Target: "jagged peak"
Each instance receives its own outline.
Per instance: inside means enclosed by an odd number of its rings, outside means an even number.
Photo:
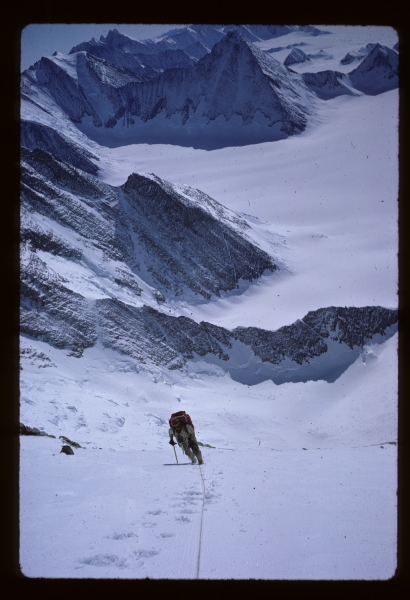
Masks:
[[[357,68],[350,72],[349,75],[354,75],[355,73],[359,73],[365,70],[371,69],[375,63],[384,64],[388,64],[394,68],[398,66],[398,55],[395,51],[390,48],[379,43],[375,43],[373,47]]]
[[[280,64],[277,60],[267,56],[265,53],[260,50],[244,37],[241,32],[237,30],[229,31],[221,41],[214,45],[211,51],[211,55],[215,56],[219,56],[221,55],[226,56],[227,52],[237,52],[241,50],[253,55],[258,61],[258,62],[263,61],[267,58],[274,63]]]

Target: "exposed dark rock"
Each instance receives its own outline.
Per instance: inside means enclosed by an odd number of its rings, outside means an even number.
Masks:
[[[109,347],[135,358],[141,363],[150,362],[159,365],[166,365],[169,369],[181,368],[187,359],[194,359],[194,352],[202,357],[211,352],[223,360],[227,360],[228,356],[223,350],[217,340],[213,337],[205,324],[196,322],[186,317],[172,317],[146,306],[139,308],[131,307],[117,300],[103,299],[96,302],[99,326],[102,333],[102,342],[105,347]]]
[[[74,452],[70,445],[63,445],[61,449],[60,453],[63,453],[67,455],[74,455]]]
[[[55,439],[55,436],[42,431],[35,427],[30,427],[20,423],[19,428],[19,434],[22,435],[43,436],[45,436],[50,437]]]
[[[22,148],[21,187],[22,208],[48,217],[65,227],[71,228],[86,240],[91,240],[94,246],[106,252],[109,257],[118,260],[124,260],[126,249],[126,240],[122,231],[117,234],[114,220],[118,213],[112,205],[117,201],[117,191],[113,188],[100,182],[95,178],[53,157],[49,153],[37,149],[33,151]],[[36,246],[36,236],[39,243],[45,240],[35,234],[31,236],[25,233],[25,238],[33,237]],[[100,217],[96,215],[96,210],[101,213]]]
[[[154,296],[158,303],[159,302],[165,302],[166,300],[166,299],[163,295],[159,290],[154,290],[153,293]]]
[[[311,61],[310,56],[308,55],[298,48],[294,48],[285,59],[283,64],[286,66],[303,63],[309,61]]]
[[[328,349],[326,344],[320,336],[310,328],[304,325],[302,321],[299,321],[289,326],[282,327],[276,331],[268,331],[253,327],[244,328],[242,327],[236,328],[233,332],[234,336],[242,342],[251,347],[255,355],[260,357],[264,363],[267,361],[273,364],[278,365],[287,357],[301,366],[305,362],[310,362],[311,359],[325,353]]]
[[[267,270],[273,271],[277,268],[272,259],[264,252],[247,240],[242,234],[249,226],[245,221],[200,191],[184,186],[177,187],[153,175],[132,174],[121,188],[110,186],[54,157],[44,151],[22,149],[22,210],[41,214],[77,232],[85,245],[91,243],[109,258],[127,262],[129,270],[119,269],[115,281],[139,295],[142,291],[132,273],[139,274],[138,262],[143,258],[149,283],[164,296],[164,291],[179,294],[188,289],[208,299],[214,294],[235,289],[240,279],[251,281]],[[29,241],[33,248],[80,260],[82,252],[34,223],[25,215],[22,221],[22,241]]]
[[[118,285],[129,289],[137,295],[140,296],[142,291],[135,278],[128,272],[124,269],[117,269],[119,276],[114,279]]]
[[[219,204],[201,192],[187,187],[180,190],[153,174],[149,176],[133,173],[122,187],[130,227],[137,233],[139,242],[147,253],[153,280],[161,284],[162,289],[170,289],[177,295],[184,286],[208,299],[214,294],[220,296],[220,292],[235,289],[240,279],[251,281],[261,276],[265,270],[274,271],[277,267],[271,258],[263,251],[252,244],[226,221],[227,211],[223,211]],[[231,216],[233,226],[248,227],[238,217],[235,222]]]
[[[113,193],[111,187],[89,174],[74,167],[65,160],[54,156],[51,152],[36,148],[31,151],[25,148],[21,148],[21,158],[23,162],[31,166],[36,173],[42,175],[51,183],[60,187],[68,190],[72,193],[84,198],[97,198],[103,196],[108,196]]]
[[[53,231],[42,230],[38,227],[28,228],[23,222],[20,234],[20,241],[24,243],[29,242],[31,249],[35,251],[40,250],[62,257],[81,260],[82,256],[82,252],[78,249],[66,243],[55,235]]]
[[[61,159],[74,166],[90,174],[97,175],[99,168],[93,163],[91,159],[98,161],[98,157],[92,154],[82,147],[62,135],[52,128],[45,125],[30,121],[22,120],[20,124],[20,133],[21,145],[31,150],[36,148],[44,150],[52,154],[57,158]]]
[[[368,55],[371,50],[375,47],[376,43],[368,43],[366,46],[357,51],[350,51],[340,60],[340,64],[347,65],[345,64],[350,64],[355,61],[360,62],[364,57]]]
[[[350,95],[354,93],[351,88],[352,84],[346,75],[340,72],[329,70],[312,73],[303,73],[302,77],[308,87],[320,98],[326,100],[338,96],[347,94]]]
[[[97,340],[97,335],[95,325],[95,317],[87,301],[80,295],[65,287],[62,278],[48,268],[46,264],[33,253],[27,254],[22,252],[21,280],[20,289],[21,296],[20,321],[20,329],[23,333],[46,342],[57,348],[62,348],[70,350],[73,356],[81,357],[85,348],[93,346]]]
[[[354,60],[358,60],[360,58],[359,57],[358,53],[349,52],[340,60],[340,64],[344,65],[349,64],[351,64]],[[364,58],[364,56],[360,57],[363,58]]]
[[[348,308],[338,307],[329,307],[310,312],[302,319],[291,325],[282,327],[276,331],[269,331],[252,327],[245,328],[241,327],[235,329],[232,333],[235,338],[252,348],[255,355],[260,357],[262,361],[278,365],[287,358],[301,366],[309,364],[328,351],[328,342],[338,342],[345,345],[352,350],[356,348],[362,349],[373,338],[381,340],[387,333],[387,329],[393,326],[397,329],[398,314],[396,310],[379,307]],[[331,363],[327,368],[332,369]]]
[[[86,449],[79,444],[80,443],[75,442],[64,436],[59,436],[59,439],[61,439],[68,444],[76,448],[79,448]],[[64,447],[66,447],[65,445]]]
[[[232,331],[205,322],[197,323],[185,317],[172,317],[148,307],[134,308],[115,300],[97,300],[97,311],[103,344],[135,358],[142,363],[147,361],[159,365],[166,365],[169,369],[181,368],[187,361],[199,356],[213,355],[224,362],[229,361],[234,340],[238,340],[250,348],[255,356],[260,358],[263,362],[278,366],[284,361],[291,361],[299,366],[308,365],[329,351],[329,342],[339,342],[351,350],[361,349],[372,340],[380,341],[395,332],[387,329],[397,325],[397,311],[379,307],[319,309],[310,313],[303,319],[274,331],[269,331],[252,327],[239,327]],[[333,369],[331,363],[324,368]]]
[[[57,365],[52,362],[49,356],[42,352],[38,351],[31,347],[24,347],[20,349],[20,354],[21,358],[29,359],[32,366],[36,364],[39,368],[56,367]]]
[[[374,335],[385,336],[387,328],[397,324],[398,320],[398,314],[397,310],[371,306],[362,308],[354,307],[331,307],[309,312],[301,321],[313,328],[324,340],[328,338],[334,341],[341,343],[347,344],[352,350],[354,346],[363,347]]]
[[[358,66],[358,67],[349,73],[350,80],[355,88],[364,93],[370,95],[376,95],[397,88],[399,84],[399,60],[397,52],[387,47],[376,43],[374,47]]]

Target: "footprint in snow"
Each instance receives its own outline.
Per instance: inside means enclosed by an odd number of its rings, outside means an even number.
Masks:
[[[161,551],[153,549],[155,550],[138,550],[133,552],[133,553],[136,557],[137,558],[149,558],[158,554]]]
[[[158,509],[159,510],[148,511],[147,515],[148,514],[153,515],[158,515],[162,513],[162,511]]]
[[[77,561],[80,563],[86,565],[101,567],[108,566],[115,566],[120,568],[124,568],[128,566],[126,559],[110,554],[98,554],[93,556],[84,558]]]
[[[181,523],[188,523],[192,521],[187,517],[185,516],[180,516],[182,517],[177,517],[176,520],[177,521]]]
[[[202,492],[200,492],[193,490],[188,490],[190,491],[185,491],[183,494],[183,503],[186,504],[196,504],[202,495]]]
[[[138,537],[138,534],[131,532],[127,533],[115,533],[112,535],[106,537],[109,539],[119,540],[126,539],[133,537]]]
[[[169,538],[174,536],[176,534],[170,533],[162,533],[158,535],[160,536],[159,537],[163,539]]]

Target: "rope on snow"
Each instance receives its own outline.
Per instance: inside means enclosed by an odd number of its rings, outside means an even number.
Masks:
[[[197,562],[196,580],[197,579],[199,579],[200,564],[201,552],[202,533],[203,519],[204,510],[205,494],[205,484],[201,467],[199,464],[199,468],[201,476],[203,489],[203,498],[201,514],[199,544]]]

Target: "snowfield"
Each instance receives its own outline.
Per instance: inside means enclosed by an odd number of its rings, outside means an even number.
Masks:
[[[20,422],[55,437],[20,436],[20,564],[23,575],[32,578],[343,580],[385,580],[394,576],[397,565],[397,451],[398,335],[368,343],[355,360],[332,384],[322,380],[276,385],[269,379],[251,386],[235,381],[216,359],[197,355],[180,370],[144,364],[102,345],[100,331],[99,341],[79,358],[28,335],[21,335]],[[398,193],[398,89],[373,96],[357,94],[316,101],[316,113],[303,133],[278,141],[208,151],[164,144],[135,144],[111,148],[87,140],[85,147],[98,158],[99,178],[109,185],[122,186],[132,173],[151,173],[174,184],[199,189],[249,223],[248,238],[273,256],[280,269],[211,299],[173,296],[159,309],[171,316],[183,316],[231,329],[241,326],[277,330],[320,308],[378,306],[397,309]],[[333,69],[346,73],[359,64],[339,65],[344,56],[376,41],[392,48],[398,35],[390,28],[323,27],[331,34],[313,37],[299,31],[258,43],[261,50],[283,47],[270,55],[283,62],[292,50],[284,47],[303,42],[302,51],[318,58],[291,66],[299,73]],[[142,294],[137,297],[112,281],[115,261],[97,261],[97,253],[84,247],[82,264],[39,251],[37,255],[90,303],[97,298],[117,298],[136,307],[149,302],[149,286],[140,281]],[[168,439],[168,418],[179,409],[191,414],[205,465],[191,466],[177,446],[178,466]],[[54,110],[51,117],[32,106],[30,117],[56,128],[59,121],[77,144],[85,145],[86,136]],[[61,453],[61,435],[80,445],[71,456]],[[52,58],[70,73],[74,67],[64,54]]]

